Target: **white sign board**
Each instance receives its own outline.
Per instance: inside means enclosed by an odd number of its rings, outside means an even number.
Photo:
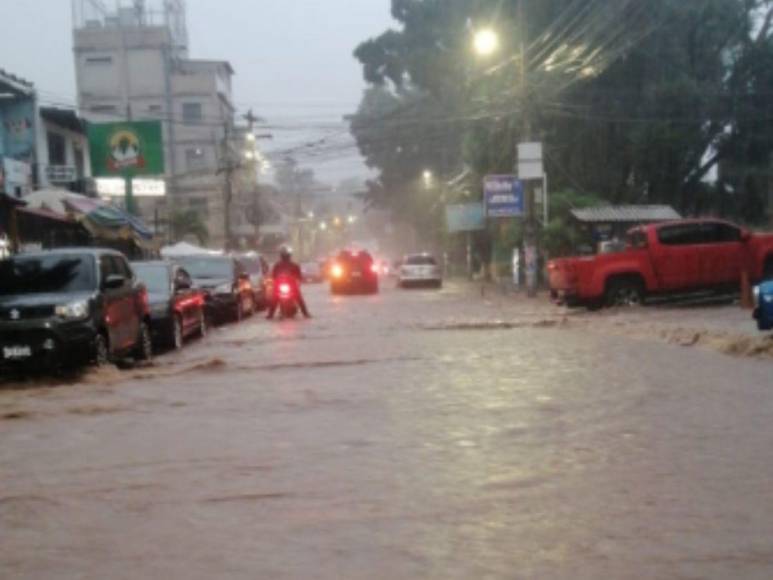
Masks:
[[[134,178],[132,181],[132,192],[135,197],[161,197],[166,195],[166,184],[164,180],[154,179]],[[122,178],[96,178],[96,185],[98,195],[106,197],[123,197],[125,194],[125,180]]]
[[[522,143],[518,145],[518,176],[520,180],[538,179],[542,179],[544,174],[543,161],[543,146],[539,141],[534,143]]]

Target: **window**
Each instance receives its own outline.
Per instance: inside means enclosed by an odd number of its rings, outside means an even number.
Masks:
[[[702,229],[707,243],[736,243],[741,241],[741,230],[729,224],[717,223],[712,223],[711,222],[703,224]]]
[[[96,113],[113,114],[117,112],[116,106],[112,105],[93,105],[88,109],[92,112]]]
[[[92,290],[95,286],[93,260],[90,256],[65,255],[26,256],[22,255],[8,260],[0,261],[0,296],[25,293],[31,294],[81,292]]]
[[[189,171],[197,170],[206,167],[207,161],[205,152],[203,148],[197,147],[199,148],[190,148],[185,150],[186,166]]]
[[[49,165],[57,165],[59,166],[66,165],[66,142],[64,136],[57,133],[49,132],[48,131],[47,136],[48,147]]]
[[[203,111],[201,103],[183,103],[183,122],[186,124],[193,124],[200,123],[203,118]]]
[[[647,236],[645,232],[641,230],[634,230],[628,234],[627,243],[628,247],[632,249],[644,249],[648,247]]]
[[[207,198],[191,198],[189,201],[189,207],[194,210],[200,215],[208,216],[209,210],[209,204]]]
[[[661,244],[666,245],[692,245],[704,243],[704,238],[700,224],[681,224],[662,227],[658,230],[658,238]]]
[[[112,65],[114,59],[110,56],[94,56],[92,57],[88,57],[85,59],[86,65],[91,66],[97,66]]]

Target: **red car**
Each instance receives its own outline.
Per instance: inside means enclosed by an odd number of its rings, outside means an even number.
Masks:
[[[638,227],[628,232],[625,251],[586,257],[563,258],[549,262],[548,267],[551,295],[557,302],[572,305],[587,305],[591,307],[640,304],[647,296],[720,288],[737,288],[740,284],[742,272],[746,271],[752,283],[773,276],[773,234],[754,234],[736,225],[724,221],[707,219],[675,221]]]
[[[330,267],[331,294],[354,293],[363,293],[374,294],[379,292],[379,282],[378,267],[369,253],[365,251],[341,251]]]

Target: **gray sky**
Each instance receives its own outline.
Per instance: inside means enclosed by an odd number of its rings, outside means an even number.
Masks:
[[[381,32],[391,25],[390,0],[187,0],[191,57],[229,60],[235,68],[234,97],[240,111],[251,107],[271,124],[290,128],[275,132],[276,142],[264,148],[295,146],[329,135],[333,142],[342,144],[344,153],[333,159],[298,158],[301,163],[311,162],[320,176],[335,182],[354,173],[362,175],[365,171],[354,149],[345,147],[350,138],[331,126],[356,107],[364,85],[359,65],[351,55],[357,43]],[[0,67],[34,82],[40,92],[41,100],[73,104],[76,94],[72,58],[70,0],[0,0],[5,17],[0,42]]]

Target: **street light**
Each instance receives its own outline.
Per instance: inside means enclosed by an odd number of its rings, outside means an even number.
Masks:
[[[500,42],[498,34],[492,28],[485,28],[479,30],[474,34],[473,45],[476,54],[482,57],[488,57],[495,53],[499,48]]]
[[[347,220],[350,225],[355,223],[356,219],[357,218],[353,215],[349,215],[347,219]]]

